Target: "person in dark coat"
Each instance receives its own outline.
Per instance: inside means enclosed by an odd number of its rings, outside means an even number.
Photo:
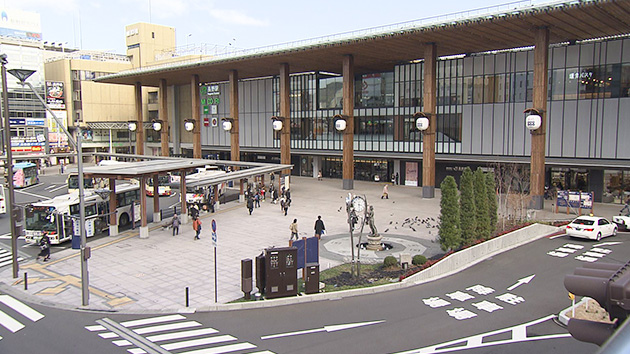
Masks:
[[[325,226],[323,220],[322,221],[321,216],[318,216],[318,218],[315,223],[314,228],[315,232],[315,236],[319,239],[324,232],[325,228]]]
[[[43,261],[46,261],[50,259],[50,240],[49,238],[45,233],[39,243],[39,245],[41,250],[37,257],[37,261],[41,257],[43,257]]]
[[[250,195],[247,199],[247,209],[249,210],[249,214],[251,215],[254,208],[254,202],[252,197]]]
[[[178,216],[179,215],[175,213],[171,221],[171,225],[173,230],[173,236],[177,235],[179,234],[179,230],[180,220]]]

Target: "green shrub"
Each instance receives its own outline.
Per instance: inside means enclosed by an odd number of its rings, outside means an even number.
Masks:
[[[386,256],[383,262],[384,267],[386,268],[393,267],[398,265],[398,263],[397,259],[393,256]]]
[[[425,256],[421,255],[415,255],[412,260],[412,264],[415,265],[422,265],[427,262],[427,258]]]

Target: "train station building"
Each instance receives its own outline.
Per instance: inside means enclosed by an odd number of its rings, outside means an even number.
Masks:
[[[160,134],[159,154],[293,164],[293,175],[339,178],[342,189],[353,189],[353,180],[385,181],[422,187],[424,197],[431,198],[445,175],[459,175],[465,166],[493,168],[498,164],[518,164],[526,169],[535,208],[541,209],[545,187],[594,192],[595,201],[620,203],[630,195],[630,95],[630,0],[612,1],[567,1],[519,8],[507,6],[408,22],[281,45],[208,56],[189,56],[139,67],[94,79],[99,83],[120,84],[134,87],[136,154],[143,154],[146,134]],[[144,110],[147,88],[158,89],[157,115],[148,116]],[[128,25],[130,36],[147,36],[152,27]]]

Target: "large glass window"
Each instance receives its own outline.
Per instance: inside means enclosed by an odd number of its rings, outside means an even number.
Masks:
[[[355,91],[357,99],[355,101],[355,107],[384,107],[393,106],[394,100],[394,77],[393,72],[384,73],[366,74],[361,76],[355,83]]]
[[[423,85],[422,68],[422,63],[416,63],[412,64],[406,65],[397,68],[397,77],[399,101],[399,105],[405,107],[409,106],[418,107],[422,106],[422,89]]]
[[[343,77],[319,77],[318,101],[320,109],[342,108],[343,98]]]
[[[624,64],[621,66],[620,89],[621,91],[620,96],[623,97],[630,97],[630,64]]]

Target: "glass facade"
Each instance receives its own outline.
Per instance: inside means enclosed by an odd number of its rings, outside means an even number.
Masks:
[[[530,132],[525,127],[523,110],[532,106],[534,56],[532,47],[440,59],[437,61],[436,154],[456,156],[489,156],[530,157]],[[547,125],[547,157],[567,159],[630,159],[630,142],[623,132],[630,131],[630,98],[630,38],[552,46],[549,51]],[[355,158],[355,179],[372,180],[384,178],[393,171],[392,160],[420,159],[422,151],[422,134],[415,129],[414,113],[425,110],[423,103],[423,60],[395,65],[392,71],[362,74],[355,76],[354,139],[353,151],[376,155],[390,154],[387,160],[372,159],[364,163]],[[326,177],[341,178],[342,134],[335,130],[333,116],[343,112],[343,79],[339,73],[310,72],[290,75],[291,125],[291,150],[302,157],[315,150],[319,156],[328,151],[336,153],[322,158],[318,166]],[[242,125],[241,146],[264,149],[280,147],[279,135],[271,129],[270,115],[279,115],[279,78],[273,77],[239,83],[239,114],[251,121],[255,128],[248,129],[249,123]],[[601,175],[593,182],[588,169],[580,170],[567,166],[568,171],[554,171],[552,175],[558,183],[588,190],[591,183],[602,183],[611,188],[614,181],[626,179],[613,178],[613,174]],[[229,146],[229,139],[221,140],[219,128],[210,128],[209,138],[219,133],[221,145]],[[217,116],[228,116],[228,104],[220,107]],[[310,172],[309,159],[299,169]],[[228,91],[228,83],[217,83],[223,92]]]

